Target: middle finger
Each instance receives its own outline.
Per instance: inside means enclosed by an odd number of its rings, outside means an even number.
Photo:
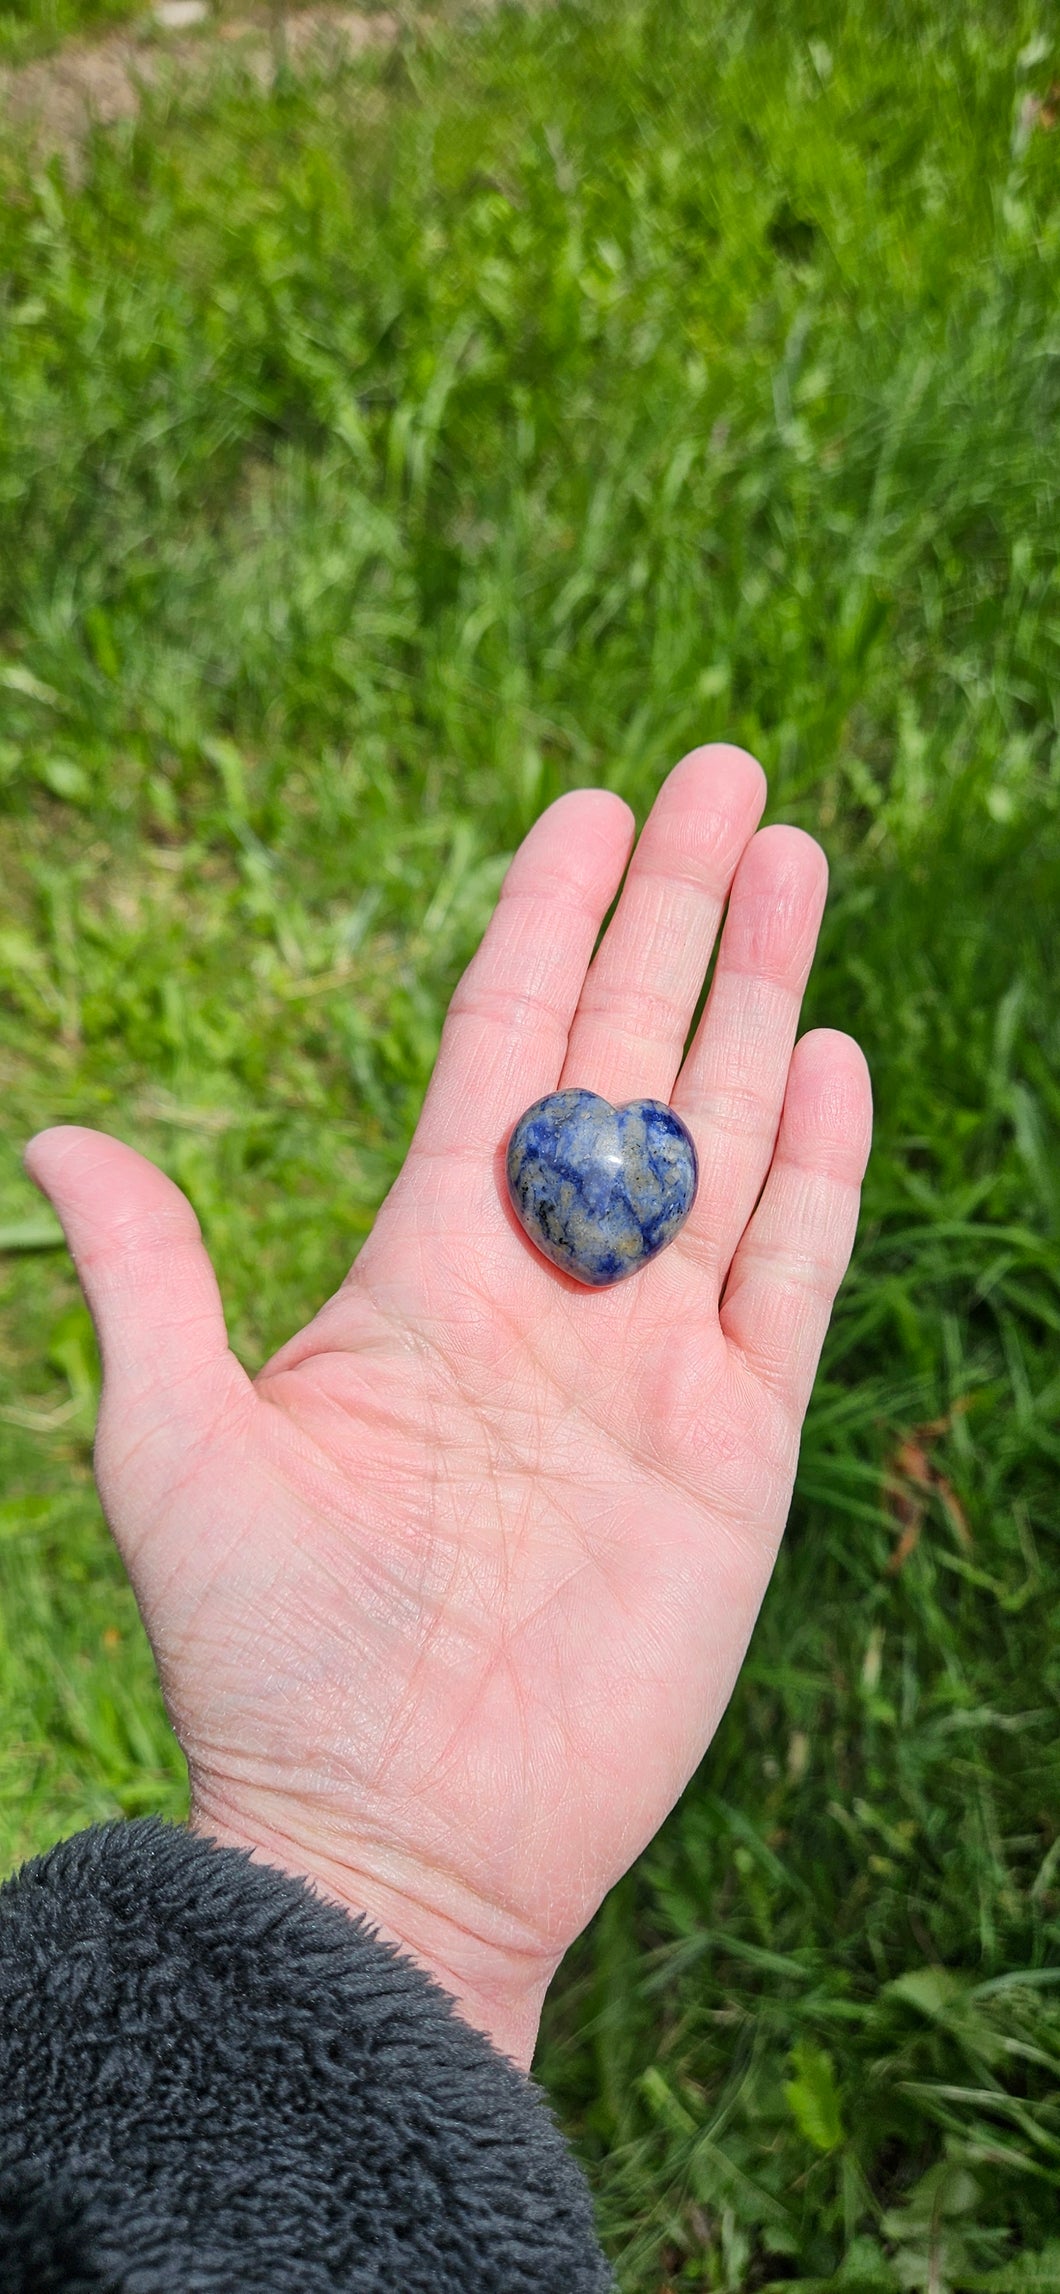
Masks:
[[[635,852],[616,912],[589,970],[569,1038],[560,1088],[580,1086],[617,1102],[633,1097],[669,1099],[736,867],[761,815],[767,787],[761,767],[744,750],[716,743],[690,753],[670,772],[651,810]]]
[[[778,824],[757,833],[737,869],[708,1003],[673,1096],[675,1107],[694,1134],[699,1158],[699,1186],[694,1210],[680,1239],[683,1252],[709,1268],[720,1286],[769,1170],[778,1130],[801,1005],[820,926],[827,885],[827,863],[819,845],[799,828]]]

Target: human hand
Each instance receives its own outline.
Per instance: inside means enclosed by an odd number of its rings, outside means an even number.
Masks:
[[[851,1039],[820,1030],[791,1048],[824,900],[826,864],[812,839],[786,826],[754,834],[766,791],[761,769],[742,751],[715,745],[684,758],[661,789],[596,960],[592,948],[629,856],[629,809],[603,790],[568,794],[541,817],[515,857],[485,940],[453,998],[434,1075],[406,1162],[347,1280],[309,1325],[251,1380],[228,1349],[220,1297],[190,1204],[154,1166],[109,1136],[64,1126],[33,1140],[26,1165],[59,1213],[97,1326],[105,1374],[95,1462],[104,1507],[132,1579],[190,1771],[193,1825],[312,1881],[408,1948],[505,2052],[528,2063],[544,1992],[563,1952],[663,1819],[706,1747],[732,1690],[788,1511],[802,1421],[832,1303],[852,1245],[871,1120],[866,1066]],[[564,1083],[611,1097],[670,1097],[697,1140],[701,1178],[694,1212],[674,1245],[629,1281],[605,1292],[581,1290],[532,1251],[505,1201],[502,1150],[524,1107]],[[682,1051],[727,896],[728,911],[707,1009],[683,1066]]]

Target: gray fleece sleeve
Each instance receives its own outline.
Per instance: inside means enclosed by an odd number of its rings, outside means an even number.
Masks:
[[[15,2294],[403,2294],[605,2294],[612,2281],[594,2235],[587,2188],[536,2087],[457,2016],[443,1993],[412,1963],[299,1881],[153,1820],[105,1825],[64,1842],[0,1887],[0,2287]]]

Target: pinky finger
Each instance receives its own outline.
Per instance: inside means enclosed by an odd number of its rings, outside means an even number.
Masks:
[[[871,1089],[865,1059],[852,1038],[822,1029],[802,1038],[792,1056],[778,1138],[766,1186],[733,1260],[721,1307],[722,1329],[760,1383],[773,1391],[799,1421],[806,1410],[835,1297],[850,1258],[857,1223],[861,1185],[871,1140]]]

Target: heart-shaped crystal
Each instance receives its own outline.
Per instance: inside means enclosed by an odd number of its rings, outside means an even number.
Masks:
[[[555,1265],[584,1285],[604,1288],[625,1278],[652,1259],[676,1236],[692,1209],[698,1180],[697,1152],[687,1128],[668,1105],[652,1099],[638,1099],[617,1107],[588,1090],[573,1088],[549,1094],[526,1110],[512,1132],[506,1159],[508,1189],[515,1213],[532,1242]]]

